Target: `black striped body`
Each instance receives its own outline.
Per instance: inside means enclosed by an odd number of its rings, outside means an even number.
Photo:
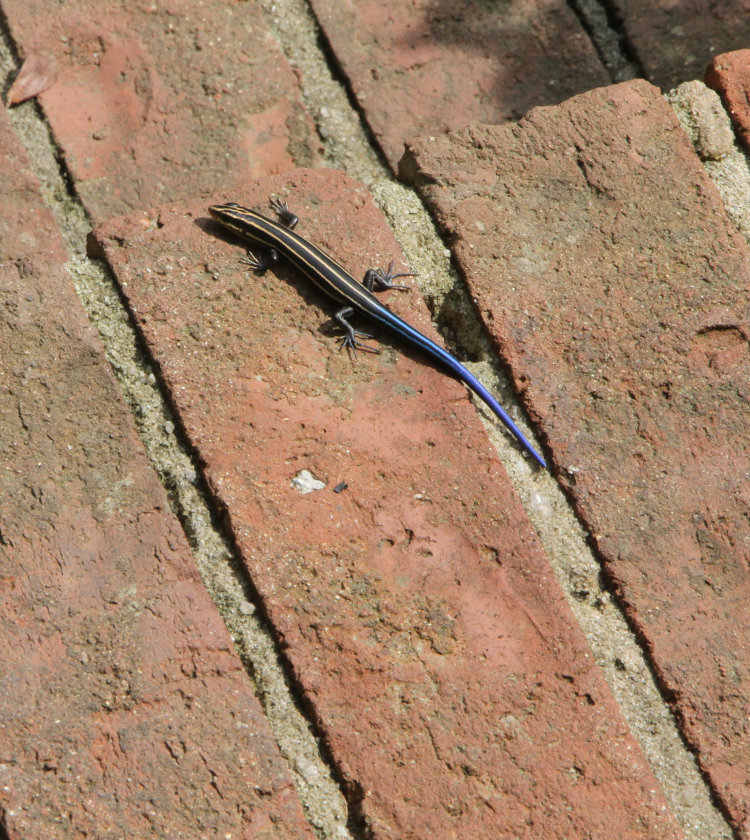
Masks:
[[[420,349],[428,356],[445,367],[484,401],[509,429],[540,466],[547,467],[544,460],[509,416],[484,386],[456,359],[445,350],[395,314],[330,256],[291,229],[297,220],[284,206],[277,202],[272,205],[288,224],[272,220],[255,211],[233,203],[212,206],[208,209],[211,216],[242,239],[262,246],[281,256],[297,268],[328,296],[389,330]],[[262,270],[266,267],[256,259],[257,266]]]
[[[211,206],[209,212],[213,218],[245,240],[275,250],[304,274],[327,295],[343,304],[353,306],[357,311],[366,312],[377,320],[378,310],[387,309],[380,301],[329,255],[289,228],[254,211],[234,204]],[[394,318],[399,317],[390,312]]]

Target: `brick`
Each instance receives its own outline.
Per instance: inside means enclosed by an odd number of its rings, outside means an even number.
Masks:
[[[745,49],[715,56],[706,69],[704,76],[705,83],[719,94],[731,119],[739,139],[747,151],[750,151],[750,106],[748,102],[748,92],[750,88],[750,49]]]
[[[243,250],[208,221],[205,203],[171,206],[106,223],[94,232],[121,284],[217,501],[231,525],[242,558],[349,799],[353,823],[368,837],[597,838],[676,838],[682,836],[570,613],[535,535],[462,386],[383,337],[381,356],[361,354],[354,364],[324,330],[332,309],[308,283],[284,267],[258,278],[238,262]],[[385,265],[401,252],[365,188],[338,172],[297,170],[215,198],[263,208],[269,194],[288,197],[304,232],[359,276],[372,264]],[[419,295],[390,292],[384,298],[408,320],[430,334],[434,333]],[[303,469],[325,484],[323,489],[302,495],[292,482]]]
[[[385,2],[365,4],[342,4],[333,0],[312,0],[313,9],[372,131],[394,171],[403,152],[404,141],[417,133],[436,133],[463,127],[475,121],[501,122],[522,116],[531,106],[558,102],[572,95],[611,81],[590,41],[570,7],[565,2],[534,3],[529,0],[514,0],[499,6],[458,0],[449,4]]]
[[[58,7],[42,0],[4,0],[3,9],[21,53],[51,55],[61,68],[57,82],[39,98],[86,208],[93,218],[100,220],[138,208],[202,193],[296,165],[316,165],[321,147],[313,123],[302,104],[296,77],[266,27],[256,1],[237,4],[195,3],[185,0],[124,6],[111,0],[74,0]]]
[[[0,115],[0,165],[3,171],[2,258],[0,265],[0,347],[3,383],[0,392],[0,817],[3,837],[13,840],[96,838],[311,838],[286,767],[222,622],[200,582],[182,532],[141,447],[99,344],[62,266],[65,254],[51,216],[39,199],[38,186],[4,114]]]
[[[750,23],[743,0],[725,0],[720,4],[708,5],[700,0],[686,0],[677,4],[669,0],[613,0],[613,11],[630,46],[644,70],[648,79],[666,91],[684,82],[700,78],[706,65],[716,53],[739,49],[747,45],[750,38]]]
[[[555,108],[536,109],[513,127],[474,126],[449,138],[419,138],[402,161],[402,175],[417,185],[455,245],[455,253],[485,322],[550,446],[557,474],[588,530],[608,576],[651,655],[656,672],[706,775],[742,838],[750,836],[750,734],[746,720],[750,675],[748,471],[750,467],[748,420],[750,254],[726,216],[718,194],[659,92],[643,81],[585,93]]]
[[[32,260],[41,268],[60,265],[68,258],[57,227],[50,212],[45,208],[40,199],[38,181],[29,168],[28,159],[9,123],[4,109],[0,109],[0,165],[3,175],[0,191],[8,209],[0,215],[0,264],[16,262],[20,267]]]

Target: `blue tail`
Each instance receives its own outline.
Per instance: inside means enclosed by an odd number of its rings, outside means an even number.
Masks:
[[[484,386],[459,363],[455,361],[451,368],[467,387],[475,393],[499,418],[540,466],[546,469],[547,465],[542,455],[538,453],[515,423]]]
[[[543,456],[539,454],[508,414],[479,380],[474,377],[462,364],[445,350],[385,307],[380,306],[378,311],[369,313],[370,317],[388,327],[424,351],[427,355],[447,368],[485,403],[514,435],[518,441],[540,466],[546,469],[547,464]]]

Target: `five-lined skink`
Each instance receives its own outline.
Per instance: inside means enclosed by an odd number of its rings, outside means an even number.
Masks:
[[[354,329],[346,319],[357,313],[384,327],[424,353],[458,378],[493,411],[540,466],[547,467],[545,461],[506,412],[483,385],[456,359],[444,349],[403,320],[377,299],[373,293],[374,289],[405,289],[391,282],[396,278],[410,275],[392,273],[392,264],[385,272],[380,269],[368,269],[361,284],[335,260],[294,231],[298,219],[284,204],[274,198],[270,204],[280,221],[274,221],[255,211],[233,203],[210,206],[209,213],[214,219],[243,239],[265,247],[268,255],[257,256],[249,252],[246,262],[260,275],[281,256],[298,269],[327,295],[344,305],[334,316],[344,331],[343,346],[373,352],[380,352],[358,340],[372,336]]]

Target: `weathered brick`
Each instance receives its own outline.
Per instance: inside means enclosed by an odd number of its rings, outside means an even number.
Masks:
[[[642,81],[590,92],[555,108],[535,110],[513,127],[476,126],[448,138],[414,140],[401,172],[416,183],[455,244],[455,252],[483,317],[551,448],[556,469],[592,539],[632,621],[644,638],[657,672],[712,785],[743,837],[750,837],[750,735],[747,712],[750,677],[749,473],[750,469],[750,253],[729,222],[719,196],[659,91]]]
[[[61,70],[57,82],[39,97],[77,189],[92,218],[100,220],[142,207],[207,192],[297,165],[315,165],[321,148],[311,120],[302,104],[296,77],[269,32],[255,0],[238,4],[196,4],[189,0],[129,5],[99,0],[76,0],[59,5],[40,0],[4,0],[3,9],[14,37],[24,55],[32,52],[54,56]]]
[[[522,116],[531,106],[558,102],[571,95],[611,81],[589,38],[569,6],[563,2],[534,3],[529,0],[517,0],[499,5],[456,0],[450,4],[385,2],[351,5],[329,0],[312,0],[312,5],[326,37],[342,67],[368,123],[394,171],[403,152],[405,140],[417,133],[437,133],[463,127],[475,121],[501,122]]]
[[[724,0],[716,4],[708,4],[700,0],[682,0],[678,3],[667,0],[613,0],[612,9],[627,43],[641,65],[648,79],[666,91],[684,82],[700,78],[706,65],[715,53],[744,48],[750,41],[750,19],[747,14],[747,7],[743,0]]]
[[[706,69],[704,76],[705,83],[719,94],[730,117],[739,138],[746,150],[750,152],[750,105],[748,99],[750,88],[750,48],[715,56]]]

